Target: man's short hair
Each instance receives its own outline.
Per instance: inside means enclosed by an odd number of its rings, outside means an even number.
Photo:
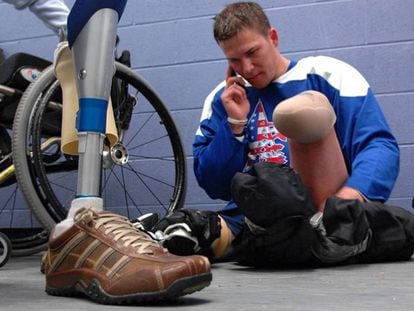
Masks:
[[[243,29],[246,28],[251,28],[266,36],[270,27],[269,21],[261,6],[254,2],[238,2],[227,5],[220,13],[218,13],[214,19],[214,37],[217,42],[223,41],[231,38]]]

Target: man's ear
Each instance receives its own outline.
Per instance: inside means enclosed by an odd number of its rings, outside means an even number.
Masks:
[[[275,28],[271,27],[268,32],[270,40],[271,40],[275,47],[279,46],[278,45],[278,34]]]

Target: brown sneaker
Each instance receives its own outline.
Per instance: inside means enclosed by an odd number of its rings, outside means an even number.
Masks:
[[[131,223],[124,217],[108,212],[84,208],[75,214],[75,224],[56,239],[51,238],[45,259],[46,291],[49,295],[64,296],[72,296],[83,294],[97,302],[107,304],[126,304],[164,300],[168,300],[200,290],[209,285],[212,278],[209,260],[202,256],[191,256],[183,257],[173,255],[144,233],[135,229]]]
[[[40,268],[40,272],[43,274],[45,274],[45,269],[47,256],[47,252],[44,252],[42,255],[41,259]]]

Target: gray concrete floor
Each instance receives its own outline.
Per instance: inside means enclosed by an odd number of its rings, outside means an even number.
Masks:
[[[186,296],[171,304],[154,306],[104,306],[85,299],[48,296],[44,290],[44,277],[39,271],[40,254],[27,257],[13,258],[0,269],[0,310],[26,310],[89,310],[119,310],[127,308],[141,308],[147,310],[165,310],[170,308],[186,310],[229,310],[233,311],[250,310],[414,310],[414,261],[394,263],[363,265],[354,265],[331,268],[304,270],[287,270],[259,271],[229,263],[220,263],[213,266],[213,281],[210,286],[199,292]]]

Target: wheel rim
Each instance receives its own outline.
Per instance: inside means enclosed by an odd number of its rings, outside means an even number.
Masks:
[[[122,214],[130,218],[134,218],[143,214],[156,211],[162,215],[172,209],[181,208],[185,191],[185,159],[180,141],[173,143],[169,137],[176,134],[172,133],[176,128],[165,128],[165,124],[170,124],[168,111],[154,111],[152,105],[137,91],[136,87],[129,86],[129,90],[138,103],[135,108],[128,131],[120,135],[122,139],[116,151],[126,150],[128,156],[126,161],[125,153],[120,157],[121,161],[113,161],[103,170],[102,179],[102,196],[105,202],[105,208]],[[56,149],[48,149],[40,152],[40,146],[45,140],[42,129],[43,113],[42,109],[47,109],[47,104],[55,92],[49,88],[50,94],[46,92],[43,99],[43,104],[39,104],[30,125],[33,135],[27,135],[27,147],[36,155],[28,159],[32,180],[40,187],[35,187],[38,195],[54,222],[58,222],[64,218],[68,208],[76,193],[77,166],[76,157],[69,158],[61,156],[55,163],[44,164],[44,160],[56,154]],[[63,160],[68,162],[69,172],[52,172],[55,164]],[[127,70],[120,76],[130,82],[134,82]],[[123,108],[122,104],[113,108],[116,115]],[[152,90],[146,90],[146,85],[143,91],[151,94]],[[179,143],[179,148],[175,145]]]

